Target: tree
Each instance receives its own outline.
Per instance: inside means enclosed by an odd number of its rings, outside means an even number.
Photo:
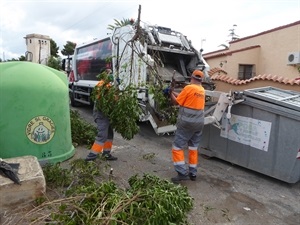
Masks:
[[[68,42],[62,47],[64,47],[61,51],[62,54],[69,57],[69,56],[74,54],[75,46],[76,48],[76,43],[70,41],[66,41]]]
[[[62,50],[61,51],[62,54],[66,56],[67,56],[68,66],[66,69],[67,73],[71,72],[70,71],[70,55],[73,55],[74,54],[75,46],[76,48],[76,43],[69,41],[68,40],[65,46],[64,44],[64,49]]]
[[[50,39],[50,55],[56,57],[58,57],[58,52],[59,48],[56,43],[53,39]]]
[[[120,27],[125,26],[130,24],[133,25],[134,23],[134,19],[124,19],[124,18],[120,21],[116,19],[113,20],[115,21],[114,25],[108,25],[107,29],[112,30],[113,30],[117,27]]]
[[[26,57],[23,55],[22,54],[19,58],[19,61],[26,61]]]
[[[60,70],[60,59],[59,57],[57,58],[51,55],[48,60],[47,66],[48,64],[48,66],[57,70]]]

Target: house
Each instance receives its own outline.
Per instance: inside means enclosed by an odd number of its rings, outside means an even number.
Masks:
[[[29,61],[45,65],[47,65],[48,59],[50,56],[50,37],[46,35],[36,34],[32,33],[34,34],[29,34],[24,37],[26,44],[27,49],[26,54],[26,60]]]
[[[221,91],[236,90],[242,90],[259,87],[267,86],[271,86],[289,90],[300,91],[300,20],[296,22],[282,26],[253,35],[231,41],[228,48],[203,54],[204,58],[210,66],[211,69],[209,73],[212,81],[216,83],[217,90]]]

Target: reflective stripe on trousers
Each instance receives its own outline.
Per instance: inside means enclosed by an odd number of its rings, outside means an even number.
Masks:
[[[197,110],[189,109],[181,107],[179,113],[177,121],[177,128],[174,139],[173,143],[172,152],[173,163],[176,171],[182,174],[186,174],[190,173],[196,175],[197,171],[198,159],[198,147],[201,139],[202,131],[204,124],[204,117],[203,110]],[[184,149],[188,144],[188,169],[185,163],[184,154]]]
[[[97,143],[97,141],[95,141],[91,148],[91,151],[96,154],[99,153],[103,152],[106,153],[111,151],[112,147],[112,140],[108,140],[104,143]]]
[[[95,153],[97,154],[103,152],[108,154],[111,150],[113,142],[114,132],[111,126],[108,118],[99,110],[97,108],[95,103],[93,111],[93,114],[94,120],[97,125],[97,135],[94,142],[93,146],[91,148],[91,152]]]
[[[190,173],[194,175],[196,175],[197,171],[198,159],[198,153],[197,149],[191,148],[189,146],[188,153],[188,169],[185,163],[184,150],[180,149],[175,149],[177,148],[173,147],[172,152],[172,156],[175,169],[175,170],[181,174],[186,174]]]

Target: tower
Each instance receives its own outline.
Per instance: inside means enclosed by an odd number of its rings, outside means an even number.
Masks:
[[[45,65],[47,65],[47,62],[50,55],[50,37],[46,35],[36,34],[28,34],[25,38],[27,49],[26,56],[26,60],[29,61]]]

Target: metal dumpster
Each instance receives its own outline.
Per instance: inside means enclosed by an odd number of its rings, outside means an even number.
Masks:
[[[211,125],[204,126],[203,136],[199,148],[200,154],[218,158],[289,183],[297,183],[300,179],[300,92],[284,90],[272,87],[263,87],[243,91],[243,97],[245,101],[236,105],[231,108],[231,119],[226,118],[226,112],[221,122],[221,129]]]

